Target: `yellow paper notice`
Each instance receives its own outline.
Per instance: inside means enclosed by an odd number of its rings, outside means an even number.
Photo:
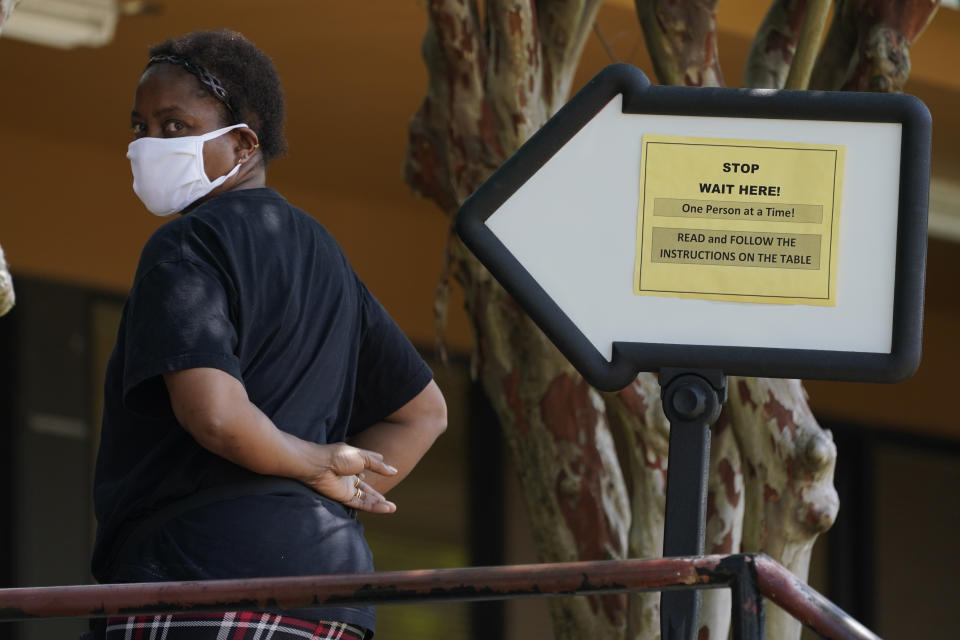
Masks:
[[[837,145],[646,135],[642,138],[642,152],[634,290],[637,295],[679,297],[743,302],[832,306],[836,304],[836,272],[839,219],[845,147]]]

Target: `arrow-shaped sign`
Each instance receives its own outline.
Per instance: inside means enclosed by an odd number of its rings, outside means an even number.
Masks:
[[[930,116],[922,102],[908,95],[747,90],[651,86],[641,71],[622,63],[604,69],[464,203],[456,222],[459,235],[593,386],[610,390],[624,387],[640,372],[670,367],[719,369],[729,374],[894,382],[909,376],[919,363],[929,175]]]

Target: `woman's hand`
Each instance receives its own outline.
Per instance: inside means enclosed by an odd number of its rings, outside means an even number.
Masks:
[[[397,473],[397,469],[385,463],[381,454],[376,452],[358,448],[342,443],[320,445],[301,441],[304,445],[304,456],[310,470],[307,474],[298,479],[318,493],[352,508],[373,513],[392,513],[396,511],[396,505],[388,500],[380,493],[364,481],[364,474],[368,471],[387,476],[391,476]]]

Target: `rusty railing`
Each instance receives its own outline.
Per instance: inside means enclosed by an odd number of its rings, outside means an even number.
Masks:
[[[373,605],[453,601],[495,600],[531,596],[559,596],[687,589],[730,588],[732,593],[732,637],[738,640],[761,640],[764,636],[764,595],[805,625],[829,640],[880,640],[873,633],[765,554],[636,560],[584,562],[388,572],[298,577],[207,581],[68,586],[0,589],[0,622],[69,617],[90,618],[123,615],[147,615],[205,611],[268,610],[327,605]]]

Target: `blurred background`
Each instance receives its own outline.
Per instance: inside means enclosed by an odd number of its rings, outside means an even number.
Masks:
[[[450,428],[412,477],[395,492],[398,514],[364,519],[379,570],[536,562],[523,507],[490,409],[469,376],[471,332],[455,292],[446,336],[453,356],[447,366],[434,359],[433,298],[442,263],[448,221],[434,205],[413,195],[401,178],[408,124],[427,88],[419,46],[427,24],[423,0],[272,0],[117,2],[110,0],[22,0],[0,37],[0,239],[17,286],[18,305],[0,321],[0,587],[90,583],[88,561],[94,529],[90,491],[104,369],[140,249],[161,221],[146,212],[134,194],[126,150],[133,93],[151,44],[194,29],[228,27],[239,30],[273,57],[287,93],[289,154],[269,166],[268,184],[330,228],[369,287],[431,362],[450,405]],[[832,430],[839,449],[836,481],[842,508],[835,527],[817,545],[810,582],[883,637],[953,638],[951,604],[960,565],[953,547],[960,527],[960,420],[952,409],[957,392],[949,382],[960,355],[960,252],[960,82],[955,69],[960,49],[960,13],[945,4],[912,51],[913,70],[906,90],[924,100],[934,116],[934,147],[924,360],[911,381],[891,386],[811,381],[807,387],[820,422]],[[378,638],[551,638],[544,602],[533,598],[502,604],[381,607]],[[631,0],[607,0],[583,56],[575,90],[610,61],[630,62],[654,76]],[[720,6],[720,57],[728,86],[739,86],[743,61],[767,4],[750,0],[725,0]],[[74,638],[84,625],[75,620],[0,625],[0,640]]]

